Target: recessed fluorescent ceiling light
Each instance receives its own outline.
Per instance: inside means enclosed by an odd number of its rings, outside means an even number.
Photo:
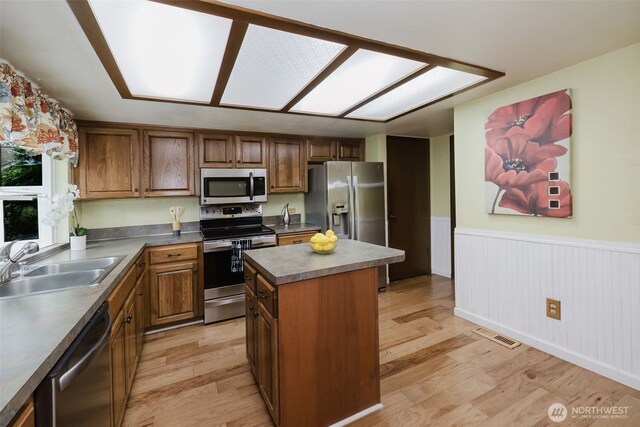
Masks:
[[[359,50],[292,108],[291,111],[338,115],[366,98],[428,64],[386,54],[365,50]]]
[[[345,47],[344,45],[254,25],[249,25],[238,56],[220,103],[222,105],[244,106],[275,110],[281,109],[338,55]]]
[[[436,67],[431,70],[376,99],[347,115],[348,118],[359,118],[373,120],[386,120],[410,110],[462,89],[485,79],[486,77],[442,67]]]
[[[228,19],[153,2],[143,1],[126,1],[88,0],[131,94],[139,97],[160,98],[210,103],[226,45],[232,21]]]

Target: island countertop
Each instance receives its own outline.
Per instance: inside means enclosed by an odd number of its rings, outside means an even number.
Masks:
[[[404,261],[405,251],[353,240],[340,240],[334,252],[330,254],[317,254],[313,252],[308,244],[289,245],[263,249],[246,251],[244,254],[247,260],[266,278],[274,285],[278,285],[372,267]]]

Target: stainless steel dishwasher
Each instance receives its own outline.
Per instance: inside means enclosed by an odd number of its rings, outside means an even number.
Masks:
[[[108,343],[111,324],[107,303],[103,303],[99,309],[37,388],[34,396],[37,426],[58,427],[77,426],[106,427],[110,426],[110,381],[109,350]]]

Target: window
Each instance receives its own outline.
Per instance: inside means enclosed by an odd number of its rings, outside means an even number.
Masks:
[[[49,209],[52,183],[52,162],[50,156],[30,156],[22,149],[17,147],[1,146],[0,154],[0,242],[6,242],[16,240],[24,240],[35,241],[42,247],[50,245],[54,242],[54,228],[41,224],[41,219]]]

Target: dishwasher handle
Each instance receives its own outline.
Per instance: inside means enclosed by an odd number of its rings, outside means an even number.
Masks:
[[[101,333],[100,336],[96,342],[78,362],[57,377],[59,390],[64,391],[73,381],[78,375],[82,373],[108,341],[111,327],[111,318],[107,309],[105,309],[101,317],[104,319],[104,329]]]

